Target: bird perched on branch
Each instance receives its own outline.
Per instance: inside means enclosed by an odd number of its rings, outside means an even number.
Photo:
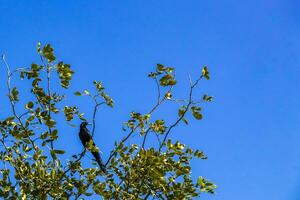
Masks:
[[[90,135],[89,131],[86,126],[89,125],[87,122],[83,122],[80,124],[80,128],[79,137],[84,147],[91,151],[91,152],[102,171],[105,173],[107,172],[100,155],[98,150],[93,140],[91,135]]]

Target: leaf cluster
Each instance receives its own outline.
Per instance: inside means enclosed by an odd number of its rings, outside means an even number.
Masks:
[[[3,57],[3,61],[7,69],[7,91],[11,108],[11,113],[0,121],[0,131],[1,135],[0,144],[0,197],[6,199],[79,199],[80,197],[98,195],[105,199],[191,199],[200,196],[202,192],[215,193],[215,184],[200,176],[196,181],[192,173],[191,160],[196,158],[206,160],[207,156],[202,151],[193,149],[178,141],[172,142],[171,136],[182,122],[188,124],[187,115],[189,111],[195,119],[199,120],[203,118],[201,103],[212,101],[212,97],[206,94],[199,100],[193,98],[193,91],[200,80],[210,78],[207,66],[203,68],[201,74],[195,82],[190,81],[189,96],[184,99],[177,98],[172,89],[177,85],[174,68],[158,64],[155,71],[147,75],[154,80],[157,88],[157,100],[151,110],[145,113],[133,111],[123,127],[124,136],[114,147],[109,154],[105,153],[108,158],[105,164],[108,172],[104,173],[99,169],[96,163],[92,163],[90,167],[83,167],[82,158],[86,156],[86,151],[100,152],[99,148],[91,141],[83,151],[71,156],[63,149],[58,149],[55,144],[63,132],[57,126],[57,120],[61,114],[67,126],[76,118],[82,121],[87,121],[77,105],[68,105],[65,101],[66,95],[53,91],[52,80],[57,80],[63,91],[69,89],[74,72],[69,64],[58,61],[50,44],[42,46],[39,42],[37,51],[41,63],[33,63],[28,67],[11,70]],[[113,107],[114,101],[108,94],[101,81],[93,81],[94,91],[86,90],[74,92],[75,96],[86,96],[92,100],[94,108],[92,115],[92,136],[94,136],[98,107],[104,105]],[[165,103],[174,103],[178,105],[178,117],[173,121],[167,121],[163,119],[156,119],[153,114],[159,110],[160,106]],[[25,102],[20,96],[20,92],[24,93],[27,91],[19,91],[17,86],[12,86],[12,78],[17,72],[21,80],[29,81],[31,85],[28,95],[31,99]],[[127,141],[135,135],[139,135],[139,139],[133,145]],[[149,135],[154,135],[157,140],[153,143],[149,143]],[[61,155],[69,156],[69,160],[63,160]],[[16,109],[17,106],[24,109]],[[52,78],[57,75],[57,79]]]

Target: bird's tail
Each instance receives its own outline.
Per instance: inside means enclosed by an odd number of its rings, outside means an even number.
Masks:
[[[92,152],[93,155],[96,161],[99,165],[100,169],[105,173],[107,173],[105,165],[104,165],[100,155],[99,152]]]

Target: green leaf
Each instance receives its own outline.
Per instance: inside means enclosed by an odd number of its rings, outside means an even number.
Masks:
[[[29,102],[25,105],[26,110],[27,109],[32,109],[34,105],[35,104],[31,101]]]
[[[193,116],[198,120],[201,120],[203,117],[201,113],[197,112],[193,112]]]
[[[48,132],[47,131],[45,132],[42,134],[41,134],[40,138],[42,139],[46,139],[48,136]]]
[[[168,74],[164,76],[159,80],[161,86],[171,86],[176,84],[176,80],[173,78],[175,77],[170,74]]]
[[[11,97],[13,101],[19,101],[18,94],[19,96],[19,92],[15,86],[12,90],[12,96]]]
[[[73,120],[74,116],[74,114],[78,114],[79,112],[77,107],[75,106],[72,107],[71,105],[71,107],[67,106],[65,106],[64,109],[64,114],[66,118],[67,121],[69,121]]]
[[[53,140],[56,140],[58,137],[58,131],[59,130],[55,129],[51,132],[50,138]]]
[[[51,156],[55,161],[57,158],[56,154],[54,150],[52,150],[50,152]]]
[[[50,128],[54,127],[56,124],[56,122],[52,119],[48,119],[50,120],[47,120],[45,124]]]
[[[165,98],[169,100],[172,99],[172,95],[171,92],[167,92],[165,95]]]
[[[53,49],[50,44],[48,44],[44,46],[42,51],[42,55],[46,58],[49,63],[53,62],[56,59],[54,55]]]
[[[94,79],[93,83],[95,86],[98,92],[100,92],[105,89],[103,86],[101,81],[99,82],[95,80]]]
[[[78,91],[74,93],[74,95],[79,96],[83,95],[81,93],[81,92]]]
[[[207,66],[204,66],[202,70],[202,75],[205,79],[209,80],[210,79],[209,72]]]
[[[189,124],[188,120],[186,118],[182,118],[182,120],[187,126]]]
[[[85,95],[90,95],[90,92],[88,90],[84,90]]]
[[[157,64],[157,71],[159,71],[160,72],[165,70],[165,67],[161,64]]]
[[[205,185],[203,181],[203,177],[201,176],[199,176],[197,182],[197,186],[198,184],[201,188],[205,187]]]
[[[63,150],[55,150],[53,151],[57,154],[64,154],[66,152]]]
[[[100,94],[105,101],[108,106],[113,107],[114,101],[113,103],[113,99],[108,96],[103,90]]]
[[[185,109],[187,108],[183,107],[179,109],[178,112],[178,116],[181,117],[185,114]]]
[[[70,81],[74,72],[70,67],[72,67],[68,64],[66,64],[62,62],[60,62],[56,65],[58,70],[57,69],[58,76],[59,74],[60,83],[63,88],[68,88],[70,84]]]
[[[156,120],[155,122],[150,125],[150,127],[152,130],[152,131],[157,133],[162,134],[164,133],[167,127],[165,125],[165,121],[163,120]]]
[[[195,119],[200,120],[203,118],[202,114],[200,113],[201,109],[201,108],[196,106],[192,106],[191,109],[193,115]]]
[[[41,42],[38,42],[37,45],[37,52],[40,53],[41,53]]]
[[[213,97],[211,96],[206,95],[208,94],[204,94],[202,100],[203,98],[203,101],[207,102],[211,102],[213,99]]]
[[[201,159],[207,159],[207,155],[206,157],[203,151],[196,150],[194,153],[194,156]]]

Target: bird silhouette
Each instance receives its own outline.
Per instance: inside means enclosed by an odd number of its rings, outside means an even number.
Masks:
[[[93,140],[91,135],[90,135],[89,131],[86,126],[89,124],[87,122],[83,122],[80,124],[80,128],[79,137],[84,147],[87,147],[87,145],[92,139],[92,143],[95,147],[95,144]],[[93,151],[91,152],[99,166],[104,173],[107,173],[105,166],[98,151]]]

